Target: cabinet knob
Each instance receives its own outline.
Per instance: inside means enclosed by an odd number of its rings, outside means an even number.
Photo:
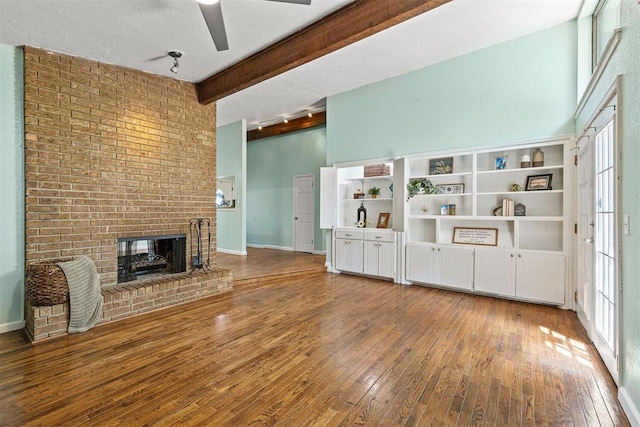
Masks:
[[[377,239],[381,239],[384,237],[380,236],[373,236]]]
[[[513,258],[514,256],[513,252],[510,256],[511,257]]]
[[[523,256],[520,254],[518,254],[518,257],[520,258]]]

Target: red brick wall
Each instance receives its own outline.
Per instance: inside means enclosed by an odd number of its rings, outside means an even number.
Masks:
[[[93,259],[101,276],[103,287],[117,283],[117,265],[116,242],[119,237],[186,233],[188,238],[189,219],[195,217],[211,218],[211,233],[215,238],[216,116],[215,104],[199,105],[194,84],[129,69],[27,47],[25,51],[25,68],[26,256],[27,262],[86,254]],[[187,266],[190,259],[188,242]],[[216,245],[213,237],[213,258]]]

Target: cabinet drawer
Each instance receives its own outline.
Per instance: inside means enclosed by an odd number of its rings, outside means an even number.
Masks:
[[[363,232],[360,230],[337,229],[335,232],[335,238],[352,239],[362,239],[363,237]]]
[[[365,232],[364,235],[364,240],[374,241],[387,242],[394,242],[395,240],[395,233],[391,232],[375,232],[371,231],[373,232]]]

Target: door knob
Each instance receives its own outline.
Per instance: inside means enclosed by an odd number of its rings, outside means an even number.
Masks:
[[[594,243],[594,241],[593,237],[589,237],[591,238],[585,238],[584,241],[585,244],[590,244]]]

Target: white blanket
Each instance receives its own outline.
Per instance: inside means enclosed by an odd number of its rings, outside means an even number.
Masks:
[[[73,260],[56,264],[63,270],[69,286],[70,314],[70,319],[68,329],[68,333],[74,333],[85,332],[94,326],[101,319],[103,301],[100,286],[100,279],[93,262],[88,256],[80,256]]]

